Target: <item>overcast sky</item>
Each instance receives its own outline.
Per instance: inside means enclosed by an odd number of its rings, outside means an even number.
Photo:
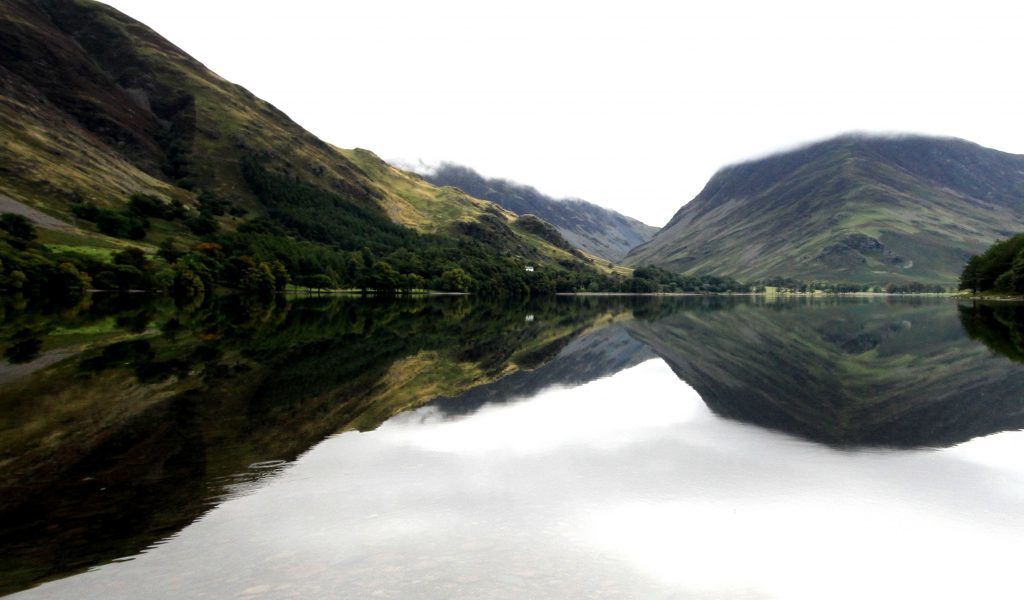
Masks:
[[[1004,151],[1024,154],[1024,74],[1024,3],[971,1],[906,3],[892,1],[822,2],[654,2],[635,0],[613,2],[361,0],[106,0],[110,4],[149,25],[217,72],[277,106],[318,136],[338,146],[367,148],[386,159],[417,163],[457,162],[489,175],[529,184],[551,195],[580,197],[660,226],[722,166],[845,131],[916,132],[962,137]]]

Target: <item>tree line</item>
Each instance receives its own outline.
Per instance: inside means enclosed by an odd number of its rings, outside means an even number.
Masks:
[[[192,235],[167,236],[154,254],[130,246],[114,252],[56,251],[37,241],[34,226],[21,215],[4,215],[0,221],[0,288],[31,296],[61,296],[71,300],[91,289],[116,290],[149,290],[169,293],[184,299],[195,299],[220,287],[268,295],[296,285],[312,289],[370,290],[390,294],[424,289],[504,296],[524,296],[618,287],[621,276],[604,274],[582,261],[544,259],[540,255],[524,258],[501,246],[501,240],[479,239],[453,231],[450,235],[424,234],[392,222],[381,209],[308,185],[289,175],[271,172],[254,160],[246,158],[240,167],[244,178],[267,214],[247,221],[233,231],[222,229],[215,218],[226,211],[243,215],[245,210],[199,190],[198,211],[145,194],[134,194],[123,209],[115,210],[80,202],[73,207],[73,213],[107,235],[135,242],[148,240],[154,220],[168,223],[160,230],[187,229]],[[537,265],[534,272],[526,272],[525,264]]]
[[[983,253],[970,258],[962,271],[959,284],[960,289],[975,292],[992,292],[1024,294],[1024,234],[1019,234],[1007,239],[997,241]]]

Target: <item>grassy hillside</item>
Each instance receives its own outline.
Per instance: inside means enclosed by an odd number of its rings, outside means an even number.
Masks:
[[[394,169],[366,150],[340,150],[315,137],[265,101],[219,76],[141,23],[93,0],[6,0],[0,19],[0,212],[22,213],[42,229],[31,261],[20,261],[5,250],[8,262],[38,278],[46,273],[32,264],[48,261],[51,271],[64,261],[94,279],[99,268],[82,257],[110,256],[127,247],[139,247],[152,257],[158,247],[169,248],[154,269],[175,267],[173,258],[203,242],[216,243],[226,254],[218,260],[248,257],[256,266],[280,262],[295,279],[327,274],[338,285],[360,285],[347,264],[356,260],[364,270],[385,261],[384,282],[395,268],[398,276],[416,275],[414,286],[457,267],[471,273],[471,281],[508,279],[528,263],[546,267],[541,290],[566,273],[596,273],[592,265],[545,239],[515,225],[518,215],[453,189],[436,187],[416,176]],[[261,177],[247,176],[243,164],[257,165]],[[360,259],[340,252],[370,248]],[[522,289],[518,279],[497,286]],[[195,259],[187,267],[202,278]],[[227,282],[215,268],[212,280]]]
[[[499,179],[484,178],[470,168],[446,163],[425,178],[437,185],[454,187],[474,196],[492,201],[518,214],[532,214],[554,225],[565,238],[574,246],[585,252],[617,263],[634,247],[650,239],[658,229],[632,218],[578,199],[554,199],[539,192],[534,188]]]
[[[626,264],[655,264],[678,272],[726,275],[747,281],[767,277],[786,277],[875,284],[911,282],[955,284],[967,259],[998,239],[1018,231],[1024,223],[1024,157],[997,152],[962,140],[915,137],[891,138],[844,136],[783,154],[726,168],[715,175],[696,198],[684,206],[651,241],[632,250]]]

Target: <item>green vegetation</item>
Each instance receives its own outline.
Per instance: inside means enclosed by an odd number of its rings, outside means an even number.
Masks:
[[[245,224],[236,232],[213,238],[229,254],[250,255],[262,261],[279,261],[298,282],[315,282],[310,287],[357,288],[385,292],[422,288],[493,295],[519,295],[574,291],[593,285],[610,285],[613,279],[578,261],[566,260],[553,264],[523,245],[508,226],[497,216],[464,223],[452,234],[421,233],[395,223],[373,205],[364,206],[283,175],[274,174],[250,158],[243,161],[243,174],[257,197],[268,209],[269,217]],[[526,273],[524,264],[531,258],[548,265],[536,273]]]
[[[217,203],[206,199],[198,217],[187,217],[183,206],[138,193],[121,213],[87,204],[75,206],[78,217],[96,222],[102,231],[106,223],[121,223],[125,228],[107,232],[129,238],[144,238],[151,219],[186,222],[204,240],[188,249],[168,238],[153,256],[133,247],[110,255],[111,261],[103,261],[103,252],[58,252],[34,241],[34,228],[22,216],[10,215],[3,220],[8,231],[0,256],[5,259],[0,287],[36,298],[54,292],[72,301],[90,288],[109,290],[137,289],[171,293],[179,299],[199,299],[220,287],[266,295],[284,290],[291,281],[311,289],[362,289],[386,294],[420,289],[510,296],[620,288],[621,277],[602,274],[585,263],[568,257],[554,263],[534,246],[524,243],[500,217],[485,214],[483,220],[462,223],[449,235],[421,233],[393,222],[371,202],[365,206],[284,175],[273,173],[248,157],[242,164],[243,177],[268,214],[245,223],[235,231],[220,232],[216,229]],[[209,231],[191,225],[196,222],[211,223]],[[525,270],[526,261],[539,265],[533,273]],[[140,229],[138,236],[129,226]]]
[[[677,274],[655,266],[638,266],[634,271],[628,287],[628,291],[640,293],[675,292],[698,292],[709,293],[746,292],[750,291],[750,286],[742,284],[732,279],[706,275],[700,276],[689,276]]]
[[[792,153],[726,169],[654,239],[631,252],[630,262],[664,269],[633,276],[575,248],[615,258],[648,238],[654,230],[633,220],[577,202],[552,200],[527,187],[483,178],[467,169],[449,166],[437,174],[438,183],[458,185],[484,201],[394,168],[366,150],[340,150],[311,135],[274,107],[216,76],[151,30],[111,8],[89,0],[39,3],[12,0],[0,20],[0,35],[12,42],[0,48],[0,59],[15,81],[0,97],[1,199],[47,229],[36,233],[24,217],[4,216],[1,288],[33,296],[67,293],[70,298],[88,287],[166,291],[190,302],[221,287],[267,294],[289,285],[317,289],[371,290],[388,294],[424,289],[506,296],[560,292],[737,291],[771,277],[789,278],[817,289],[929,290],[952,281],[966,257],[1000,235],[1004,224],[1019,218],[1022,209],[1019,159],[954,140],[841,138]],[[146,263],[118,263],[113,256],[133,246],[145,251]]]
[[[1007,294],[1024,295],[1024,234],[1019,234],[1010,238],[998,241],[984,252],[969,259],[961,274],[959,287],[975,293],[984,292],[993,292]]]
[[[904,294],[936,294],[949,293],[952,288],[939,284],[926,284],[921,282],[874,284],[862,284],[816,280],[812,281],[806,281],[782,277],[774,277],[755,281],[752,286],[752,291],[764,293],[772,289],[779,293],[813,294],[819,292],[831,294],[869,293]]]
[[[21,215],[8,213],[5,213],[0,216],[0,230],[3,230],[12,240],[16,240],[20,243],[25,243],[35,239],[36,235],[34,228],[27,218]]]
[[[772,277],[876,287],[919,285],[954,286],[966,259],[1009,233],[1007,228],[1024,221],[1024,159],[959,140],[918,137],[843,136],[777,155],[725,168],[713,176],[701,193],[680,209],[670,222],[649,242],[633,249],[624,262],[630,265],[654,265],[688,275],[707,274],[753,282]]]
[[[39,3],[13,0],[0,18],[0,35],[12,42],[0,48],[0,59],[19,84],[0,94],[0,131],[6,143],[0,148],[0,189],[4,203],[41,214],[49,245],[34,246],[16,230],[25,223],[9,219],[2,288],[33,296],[68,287],[75,276],[64,263],[89,277],[78,288],[144,289],[167,292],[190,302],[220,287],[266,294],[290,284],[315,289],[362,289],[387,294],[426,289],[516,296],[606,287],[618,279],[607,266],[595,266],[539,223],[517,223],[516,215],[451,188],[441,188],[392,167],[366,150],[341,150],[322,142],[270,105],[216,76],[145,26],[98,2]],[[144,265],[121,264],[91,249],[131,247],[143,248],[150,262]]]

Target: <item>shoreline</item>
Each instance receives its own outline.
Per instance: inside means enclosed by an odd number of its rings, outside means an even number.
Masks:
[[[962,296],[952,293],[908,293],[864,292],[808,293],[799,292],[769,295],[763,292],[625,292],[557,292],[555,296],[626,296],[649,297],[682,297],[705,296],[738,297],[761,297],[777,299],[782,298],[820,298],[843,297],[913,297],[962,298]],[[1024,300],[1024,298],[1016,298],[1016,300]]]

